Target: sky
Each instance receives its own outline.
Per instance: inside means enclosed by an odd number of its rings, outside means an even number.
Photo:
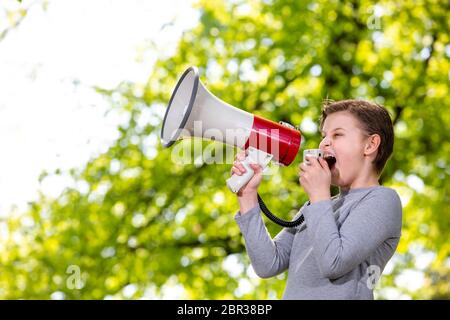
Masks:
[[[0,33],[8,25],[4,10],[15,11],[20,8],[29,8],[28,15],[18,27],[9,32],[0,45],[0,217],[7,217],[13,205],[17,206],[19,212],[26,209],[27,202],[36,198],[38,190],[56,197],[62,189],[72,183],[69,176],[48,179],[40,186],[37,179],[43,170],[51,172],[58,168],[65,169],[80,167],[92,157],[107,150],[108,146],[118,137],[117,125],[127,120],[126,115],[112,112],[104,116],[109,104],[104,98],[93,90],[94,86],[111,89],[124,80],[143,84],[149,76],[157,56],[154,50],[148,49],[151,40],[162,54],[169,54],[174,50],[182,31],[195,26],[198,20],[198,12],[191,7],[192,1],[174,0],[157,1],[153,0],[48,0],[44,10],[42,0],[18,2],[14,0],[6,0],[0,6]],[[161,30],[162,26],[173,21],[174,25]]]

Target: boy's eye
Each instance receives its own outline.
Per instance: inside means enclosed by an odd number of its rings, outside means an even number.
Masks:
[[[333,137],[337,136],[341,136],[344,134],[340,133],[336,133],[332,135],[334,136]],[[321,135],[321,137],[323,140],[326,136],[325,135]]]

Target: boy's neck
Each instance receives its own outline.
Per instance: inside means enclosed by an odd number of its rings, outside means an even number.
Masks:
[[[372,187],[375,186],[379,186],[379,179],[377,175],[371,175],[367,177],[358,177],[360,178],[354,180],[350,185],[344,186],[340,186],[340,191],[347,191],[351,189],[364,188]]]

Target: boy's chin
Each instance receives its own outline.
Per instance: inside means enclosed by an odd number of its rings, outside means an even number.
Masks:
[[[331,185],[334,186],[339,186],[339,172],[334,166],[331,170]]]

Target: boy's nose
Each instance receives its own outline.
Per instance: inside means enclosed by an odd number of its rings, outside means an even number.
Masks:
[[[331,144],[330,140],[329,139],[325,137],[320,143],[319,146],[320,149],[322,149],[327,146],[330,146]]]

